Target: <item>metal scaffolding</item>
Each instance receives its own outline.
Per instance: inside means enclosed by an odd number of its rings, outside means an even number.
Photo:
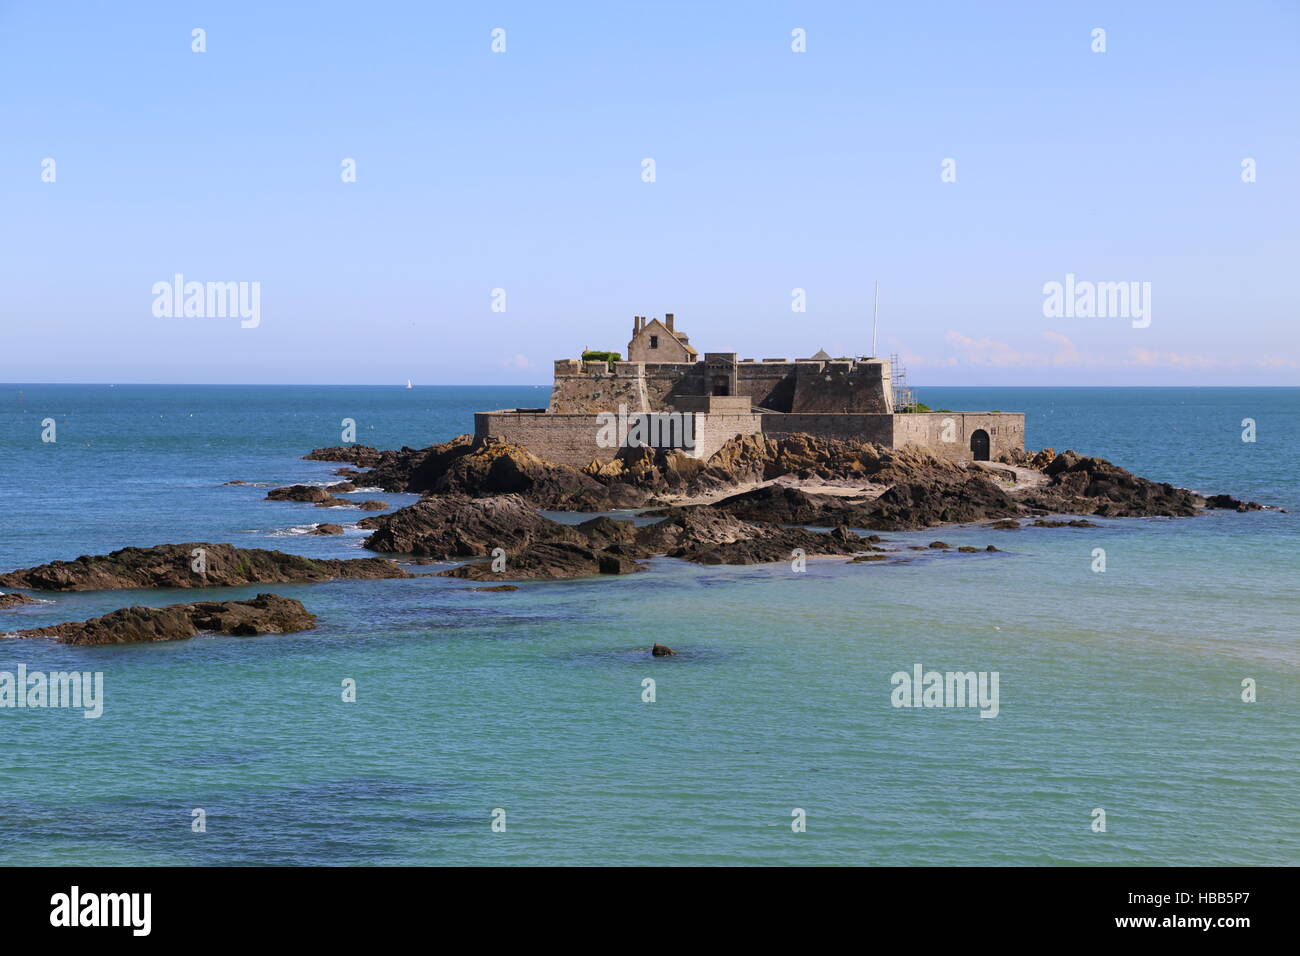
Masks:
[[[890,357],[892,392],[895,412],[909,410],[915,403],[912,392],[908,384],[906,368],[901,365],[898,353],[893,353]]]

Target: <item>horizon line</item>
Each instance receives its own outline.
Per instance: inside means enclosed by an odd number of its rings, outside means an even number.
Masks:
[[[389,388],[402,391],[408,390],[407,386],[388,382],[372,383],[343,383],[321,382],[299,383],[255,382],[238,383],[222,382],[144,382],[122,381],[108,382],[62,381],[58,382],[0,382],[0,387],[87,386],[110,387],[277,388]],[[1079,385],[1009,385],[1003,384],[971,385],[920,384],[910,386],[914,389],[934,388],[1023,389],[1105,389],[1109,388],[1192,389],[1241,389],[1300,388],[1300,384],[1290,385],[1183,384],[1151,385],[1113,384]],[[554,383],[459,383],[413,384],[409,390],[447,388],[552,388]]]

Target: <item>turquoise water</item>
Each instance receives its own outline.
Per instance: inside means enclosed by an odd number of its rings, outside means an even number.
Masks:
[[[631,578],[526,584],[516,593],[482,594],[445,578],[53,596],[54,604],[0,614],[0,632],[100,614],[118,607],[275,591],[301,599],[321,620],[315,632],[258,638],[208,637],[152,647],[77,649],[45,641],[0,642],[0,670],[102,670],[107,703],[99,721],[64,710],[0,710],[0,855],[11,864],[699,863],[912,864],[1300,864],[1300,642],[1297,638],[1300,389],[933,389],[917,390],[930,406],[1027,411],[1027,444],[1103,455],[1148,477],[1286,506],[1292,513],[1215,513],[1189,520],[1105,520],[1101,529],[954,529],[888,536],[899,543],[996,544],[1005,554],[923,556],[897,567],[812,559],[802,575],[783,565],[742,568],[697,567],[662,558]],[[356,419],[358,441],[383,447],[421,446],[469,429],[474,409],[544,405],[545,388],[190,387],[0,385],[1,570],[135,545],[207,540],[321,556],[362,556],[360,531],[326,539],[293,532],[319,519],[351,524],[362,514],[261,500],[266,488],[225,486],[224,480],[328,482],[335,464],[299,460],[309,448],[339,443],[342,418]],[[935,670],[998,671],[1001,715],[981,720],[973,709],[892,709],[890,675],[918,663]],[[683,653],[656,661],[644,649],[658,639]],[[1257,680],[1259,703],[1240,702],[1240,683]],[[207,810],[207,833],[191,833],[191,809]],[[1106,809],[1108,833],[1090,832],[1093,808]],[[791,809],[807,811],[807,833],[791,832]],[[57,421],[57,443],[39,441],[45,417]],[[357,681],[357,703],[340,701],[343,679]],[[1107,573],[1090,571],[1095,547],[1107,551]],[[1257,442],[1239,440],[1246,417],[1257,421]],[[656,680],[657,701],[641,702],[644,677]],[[493,808],[506,809],[507,831],[491,830]],[[369,493],[399,506],[412,496]]]

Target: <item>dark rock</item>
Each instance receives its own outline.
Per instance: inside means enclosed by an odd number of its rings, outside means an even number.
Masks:
[[[923,473],[919,479],[898,481],[873,501],[854,509],[851,516],[846,516],[845,522],[856,526],[888,530],[913,530],[945,524],[971,523],[991,518],[1010,517],[1019,514],[1019,505],[1006,491],[988,479],[975,474]]]
[[[1228,509],[1243,513],[1249,511],[1263,510],[1264,506],[1259,503],[1251,501],[1243,501],[1226,494],[1211,495],[1205,499],[1205,509]]]
[[[343,529],[340,525],[327,523],[322,523],[316,525],[309,533],[315,535],[337,535],[343,533]]]
[[[842,510],[844,506],[843,499],[836,500],[837,496],[808,494],[796,488],[780,485],[768,485],[716,501],[711,507],[715,509],[728,512],[743,520],[788,524],[805,524],[816,523],[830,512]]]
[[[980,551],[980,548],[972,546],[959,546],[956,550],[960,553],[976,553]]]
[[[638,540],[637,528],[632,522],[615,520],[605,516],[599,516],[575,526],[575,528],[592,547],[602,548],[615,544],[631,544]]]
[[[477,587],[468,587],[463,590],[478,592],[505,592],[518,591],[519,587],[515,585],[503,584],[501,585]]]
[[[414,575],[383,558],[339,559],[312,559],[271,550],[236,548],[228,544],[188,543],[121,549],[106,555],[80,557],[70,562],[60,561],[0,575],[0,586],[55,591],[213,587],[268,583],[325,581],[334,578],[406,578]],[[192,570],[193,552],[202,549],[207,571],[202,573]]]
[[[383,453],[374,447],[362,445],[348,445],[315,449],[307,455],[303,456],[305,460],[313,460],[335,462],[344,462],[365,468],[375,467]]]
[[[299,601],[273,594],[259,594],[254,600],[245,601],[211,602],[171,605],[159,608],[136,606],[117,610],[100,617],[81,622],[72,622],[16,632],[18,638],[55,637],[61,643],[86,646],[141,643],[187,639],[205,631],[244,636],[302,631],[315,627],[316,619]]]
[[[992,545],[988,545],[984,550],[987,552],[999,552],[999,549]]]
[[[1060,520],[1053,520],[1037,519],[1031,523],[1033,527],[1057,528],[1062,527],[1085,528],[1096,528],[1100,526],[1085,519],[1074,519],[1066,521]]]
[[[928,547],[932,549],[950,549],[951,545],[941,541],[936,541],[929,543]]]
[[[265,500],[311,502],[320,502],[329,500],[334,497],[330,491],[323,487],[297,484],[290,486],[273,489],[268,493]]]
[[[1021,527],[1020,521],[1013,519],[1001,519],[986,525],[990,528],[1000,530],[1019,530]]]
[[[518,551],[536,541],[547,540],[584,541],[583,532],[543,517],[517,494],[478,498],[456,494],[428,497],[412,505],[358,522],[359,526],[376,529],[365,541],[365,547],[374,551],[412,554],[442,558],[489,555],[494,548],[503,548],[509,553]]]
[[[800,528],[776,528],[769,526],[750,526],[765,531],[759,535],[721,543],[693,543],[680,546],[668,552],[669,556],[707,565],[723,564],[742,565],[791,561],[794,549],[801,549],[806,556],[828,556],[851,555],[864,549],[860,538],[844,527],[823,533]]]
[[[14,592],[8,593],[0,594],[0,610],[4,610],[20,606],[35,604],[40,602],[24,594]]]
[[[657,657],[676,656],[678,652],[666,646],[656,642],[651,649],[652,656]]]
[[[1024,501],[1027,506],[1054,513],[1085,514],[1112,517],[1183,517],[1196,515],[1200,498],[1191,491],[1141,478],[1103,459],[1080,456],[1070,450],[1056,456],[1042,471],[1050,480],[1047,484],[1026,495]]]
[[[543,541],[526,547],[510,557],[502,571],[493,571],[491,562],[468,564],[439,573],[444,576],[477,580],[522,580],[535,579],[554,580],[610,574],[630,573],[642,569],[634,561],[593,549],[585,545],[566,541]]]
[[[377,500],[367,500],[358,504],[357,507],[364,511],[383,511],[388,510],[388,506],[385,502]]]

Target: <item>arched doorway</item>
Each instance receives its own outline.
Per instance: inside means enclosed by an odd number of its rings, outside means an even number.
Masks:
[[[973,459],[977,461],[986,461],[990,460],[990,437],[987,431],[983,429],[977,429],[971,434],[970,445]]]

